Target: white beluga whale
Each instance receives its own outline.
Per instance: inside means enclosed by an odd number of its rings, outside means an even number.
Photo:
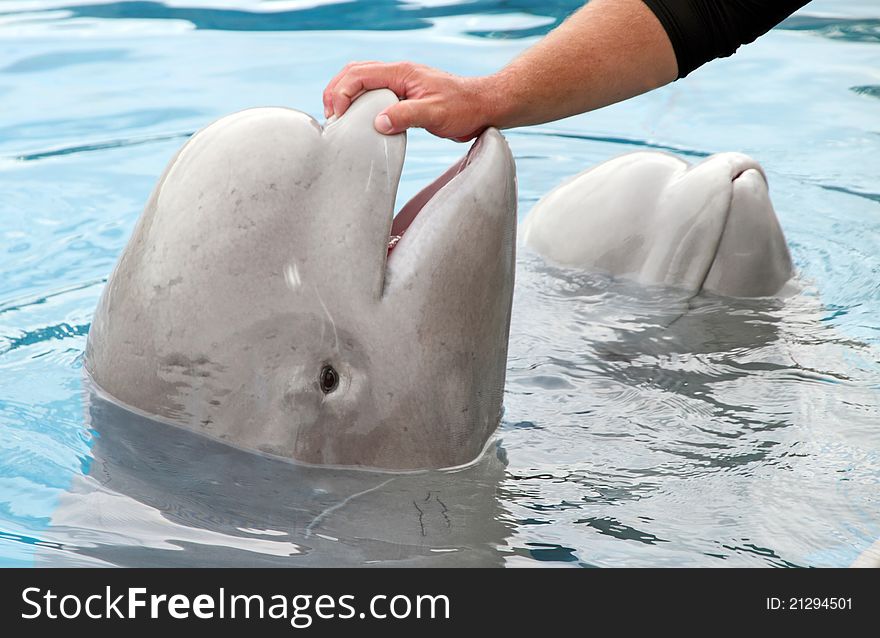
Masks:
[[[458,466],[476,459],[500,420],[514,274],[516,207],[515,168],[509,147],[495,128],[477,138],[467,155],[405,206],[392,224],[393,208],[405,152],[405,135],[383,136],[372,128],[375,115],[398,99],[389,90],[366,92],[343,117],[323,127],[307,114],[287,108],[253,108],[223,118],[195,134],[173,158],[155,188],[107,284],[90,329],[85,358],[85,369],[103,395],[132,410],[244,449],[313,464],[407,470]]]
[[[740,153],[716,154],[693,166],[674,156],[658,152],[637,152],[618,157],[589,169],[560,184],[536,204],[523,223],[523,243],[554,263],[624,277],[649,285],[664,285],[695,291],[704,290],[721,295],[747,297],[772,296],[781,292],[794,274],[789,250],[769,197],[766,177],[759,163]]]

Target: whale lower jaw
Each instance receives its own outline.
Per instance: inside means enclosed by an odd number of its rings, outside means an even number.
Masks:
[[[389,255],[394,250],[417,217],[431,200],[454,179],[469,167],[473,163],[482,161],[485,153],[481,153],[485,137],[492,134],[487,131],[479,136],[472,144],[465,156],[451,166],[432,182],[421,190],[400,209],[393,219],[389,237],[388,248]]]
[[[700,285],[700,290],[731,297],[755,297],[786,296],[796,287],[790,281],[795,273],[784,235],[770,200],[766,175],[760,165],[753,161],[754,166],[745,167],[732,180],[730,203],[723,230],[710,266]]]

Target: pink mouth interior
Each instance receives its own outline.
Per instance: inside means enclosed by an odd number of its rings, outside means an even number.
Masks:
[[[447,184],[467,167],[471,160],[475,150],[479,144],[479,139],[472,146],[468,153],[460,160],[454,164],[439,177],[423,189],[404,205],[393,219],[388,245],[389,254],[399,242],[411,224],[428,202]]]

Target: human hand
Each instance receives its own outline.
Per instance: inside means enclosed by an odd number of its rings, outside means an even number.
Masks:
[[[323,93],[325,117],[341,116],[358,96],[371,89],[388,88],[403,100],[387,108],[376,117],[374,124],[377,131],[384,134],[399,133],[411,127],[421,127],[438,136],[463,142],[473,139],[489,126],[495,125],[497,97],[492,77],[473,78],[457,76],[426,66],[407,62],[385,63],[371,62],[351,62],[330,81]]]

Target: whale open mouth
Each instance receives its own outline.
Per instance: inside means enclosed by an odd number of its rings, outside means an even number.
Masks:
[[[353,102],[344,115],[322,127],[314,119],[301,123],[321,131],[312,154],[326,162],[316,170],[315,207],[325,206],[328,193],[335,203],[332,227],[314,223],[315,238],[333,237],[335,246],[344,247],[344,260],[328,261],[327,268],[343,263],[347,276],[380,297],[395,296],[395,287],[406,288],[418,280],[420,286],[446,287],[445,280],[473,278],[474,270],[502,264],[506,269],[514,240],[507,235],[516,224],[516,189],[515,166],[508,145],[498,130],[489,126],[473,143],[466,153],[395,212],[395,203],[406,154],[406,134],[382,135],[372,126],[377,114],[399,100],[391,91],[384,89],[365,93]],[[416,292],[401,293],[416,297]]]
[[[388,244],[388,253],[390,254],[400,241],[418,215],[437,194],[442,189],[476,160],[480,154],[485,133],[482,133],[473,143],[465,156],[451,166],[440,176],[420,191],[403,206],[393,218]]]

